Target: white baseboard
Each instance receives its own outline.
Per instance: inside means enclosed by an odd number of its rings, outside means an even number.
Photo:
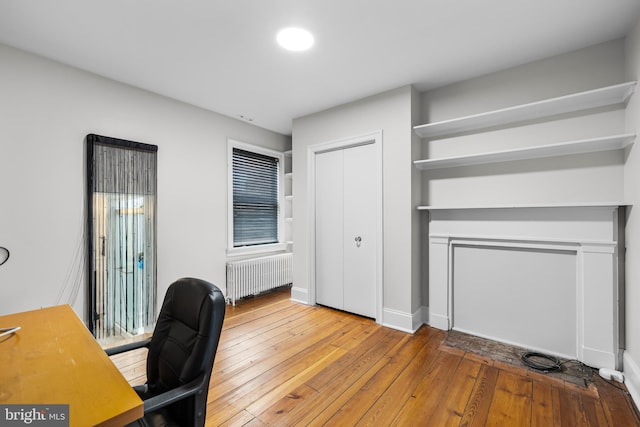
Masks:
[[[449,322],[449,317],[441,315],[434,314],[430,314],[429,317],[429,325],[433,327],[438,329],[445,330],[445,331],[450,329]]]
[[[309,305],[309,299],[308,290],[303,288],[298,288],[294,286],[292,286],[291,291],[291,300],[300,303]]]
[[[414,334],[422,324],[422,307],[412,314],[408,313],[386,308],[383,309],[383,318],[381,324],[384,326],[405,332]]]
[[[422,324],[428,325],[430,324],[429,317],[429,307],[427,306],[422,306],[420,310],[421,310],[421,320]]]
[[[631,357],[628,352],[625,351],[623,354],[623,362],[624,368],[625,384],[637,408],[640,408],[640,369],[636,363]]]

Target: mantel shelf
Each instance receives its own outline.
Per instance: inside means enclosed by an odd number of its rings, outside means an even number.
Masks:
[[[602,88],[516,106],[427,124],[415,126],[414,130],[419,137],[432,139],[453,136],[469,132],[554,116],[567,113],[574,112],[623,103],[633,92],[637,82],[628,82]]]
[[[453,210],[504,209],[523,209],[558,208],[567,208],[600,207],[610,207],[631,206],[630,203],[619,201],[603,201],[599,202],[586,202],[564,203],[532,204],[490,205],[485,206],[475,205],[445,206],[438,206],[424,205],[416,207],[420,211]]]
[[[460,156],[432,159],[418,160],[413,162],[416,168],[422,170],[428,170],[494,163],[568,155],[623,149],[634,142],[635,134],[623,134],[596,138],[588,139],[530,147]]]

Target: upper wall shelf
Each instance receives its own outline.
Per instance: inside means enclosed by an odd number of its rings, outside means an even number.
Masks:
[[[634,142],[635,134],[618,135],[538,146],[507,150],[460,156],[433,159],[419,160],[413,162],[417,169],[426,170],[486,164],[520,160],[541,158],[575,154],[623,149]]]
[[[414,130],[419,137],[432,139],[453,136],[468,132],[491,128],[573,112],[622,103],[632,94],[635,88],[636,82],[628,82],[620,84],[526,104],[443,121],[414,126]]]

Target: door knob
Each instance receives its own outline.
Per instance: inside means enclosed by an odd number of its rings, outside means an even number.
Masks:
[[[360,247],[361,246],[362,238],[360,236],[356,236],[355,239],[355,240],[357,247]]]

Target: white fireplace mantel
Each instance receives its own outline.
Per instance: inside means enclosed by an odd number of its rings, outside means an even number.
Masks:
[[[477,334],[489,338],[505,341],[532,349],[566,357],[574,357],[590,366],[616,369],[620,366],[619,295],[620,279],[619,244],[625,233],[618,228],[622,203],[591,203],[575,205],[502,207],[482,208],[477,207],[421,208],[429,211],[429,324],[442,330],[456,329],[473,332],[459,328],[456,322],[456,309],[459,317],[469,324],[468,308],[456,305],[453,296],[463,288],[461,278],[457,289],[454,271],[466,260],[474,259],[474,254],[479,254],[478,259],[505,251],[516,251],[522,267],[528,253],[542,253],[546,257],[552,257],[556,254],[570,254],[569,275],[576,282],[564,285],[563,297],[569,310],[558,317],[570,316],[567,323],[572,335],[567,345],[572,351],[555,351],[552,344],[546,346],[543,339],[527,341],[529,336],[540,336],[541,322],[520,320],[517,338],[505,338],[489,329]],[[536,290],[511,288],[518,286],[518,279],[509,283],[508,293],[518,296],[517,300],[505,300],[504,305],[492,303],[500,297],[490,285],[495,281],[485,275],[476,279],[471,276],[472,290],[483,297],[477,303],[479,307],[497,307],[496,311],[485,312],[480,316],[493,318],[483,324],[491,324],[491,320],[500,319],[510,323],[514,306],[527,303],[527,294]],[[563,301],[549,301],[548,306],[542,298],[534,308],[528,307],[530,313],[542,316],[555,316],[550,310],[562,310]],[[498,261],[499,268],[488,272],[499,281],[501,275],[518,276],[518,266]],[[458,261],[455,254],[467,254]],[[555,332],[547,330],[543,332],[550,336]],[[549,298],[555,298],[554,292],[549,292]],[[487,292],[483,292],[483,286],[487,286]],[[478,325],[484,321],[478,317]]]

